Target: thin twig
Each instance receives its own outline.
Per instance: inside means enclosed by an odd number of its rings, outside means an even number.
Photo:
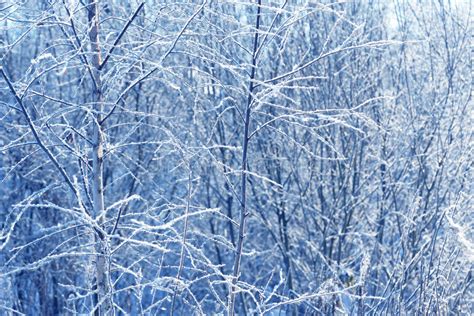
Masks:
[[[116,47],[128,28],[136,17],[140,11],[144,6],[145,2],[142,2],[131,17],[130,17],[128,21],[125,25],[120,33],[117,37],[112,46],[106,55],[106,56],[103,61],[100,65],[98,69],[101,70],[105,65]]]

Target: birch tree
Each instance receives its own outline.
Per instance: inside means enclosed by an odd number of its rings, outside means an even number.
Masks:
[[[0,5],[0,224],[0,309],[2,314],[143,314],[310,315],[415,314],[419,313],[462,314],[472,309],[472,146],[472,66],[470,60],[472,29],[471,4],[463,1],[348,1],[125,1],[75,0],[30,2],[10,1]]]

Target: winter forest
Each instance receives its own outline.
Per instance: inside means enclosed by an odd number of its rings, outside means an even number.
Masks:
[[[473,17],[474,3],[468,0],[145,0],[9,0],[0,2],[0,315],[469,315],[474,314],[474,198]]]

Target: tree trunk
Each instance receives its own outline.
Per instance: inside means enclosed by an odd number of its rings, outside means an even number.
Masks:
[[[257,10],[256,27],[254,39],[254,43],[252,61],[252,68],[250,78],[248,99],[246,109],[244,127],[242,163],[241,203],[241,209],[239,227],[239,232],[233,269],[233,275],[229,298],[229,306],[228,315],[234,315],[235,297],[235,287],[239,277],[241,260],[243,249],[243,242],[245,234],[245,225],[248,214],[246,207],[246,196],[247,174],[247,168],[248,164],[247,159],[247,155],[249,139],[249,131],[252,99],[253,100],[254,80],[256,71],[256,63],[258,43],[261,5],[261,0],[257,0]]]
[[[101,55],[99,39],[99,6],[97,0],[90,0],[88,7],[89,33],[89,37],[91,45],[92,55],[91,61],[93,82],[93,109],[95,113],[92,140],[92,187],[93,209],[93,215],[95,219],[100,218],[104,211],[103,172],[103,140],[102,124],[103,100],[101,76],[100,72],[101,64]],[[98,306],[96,310],[96,315],[106,315],[110,313],[112,309],[108,281],[108,276],[106,242],[106,237],[97,231],[95,235],[96,267],[97,299]],[[99,226],[102,223],[98,222]]]

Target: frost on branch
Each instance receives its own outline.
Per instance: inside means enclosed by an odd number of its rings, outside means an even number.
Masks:
[[[0,301],[0,314],[53,315],[74,314],[119,315],[217,315],[358,315],[467,314],[473,309],[472,272],[473,257],[472,116],[471,9],[466,1],[271,1],[263,0],[241,1],[124,1],[77,0],[71,1],[11,1],[0,5]]]

